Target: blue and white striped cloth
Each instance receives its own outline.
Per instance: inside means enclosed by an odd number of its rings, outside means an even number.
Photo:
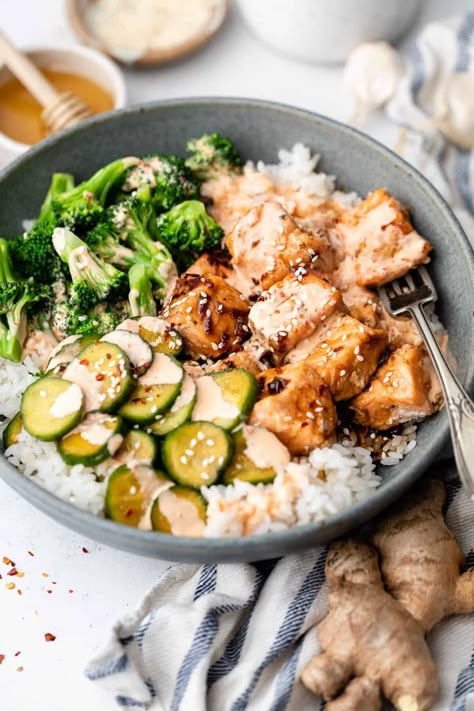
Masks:
[[[119,707],[155,711],[297,711],[322,708],[322,702],[308,692],[298,680],[302,667],[319,649],[314,626],[324,617],[327,607],[327,592],[324,578],[325,548],[314,549],[280,559],[255,564],[209,565],[202,566],[179,564],[171,567],[148,594],[135,612],[117,623],[103,648],[96,653],[87,670],[89,679],[107,689]],[[474,616],[457,616],[441,622],[429,636],[429,644],[439,670],[441,689],[434,711],[474,711]],[[448,485],[447,522],[465,553],[468,565],[474,565],[474,503],[468,501],[455,480]]]
[[[214,565],[177,565],[170,568],[147,595],[135,613],[118,622],[103,647],[96,653],[87,670],[88,678],[107,689],[119,707],[157,711],[297,711],[322,708],[323,704],[303,688],[298,678],[302,667],[319,649],[314,627],[326,613],[327,594],[324,576],[325,548],[316,548],[297,555],[256,564]],[[427,26],[411,49],[409,71],[388,109],[389,116],[410,131],[404,156],[424,171],[455,209],[470,236],[474,238],[474,160],[472,154],[438,141],[418,130],[429,114],[435,80],[441,75],[453,71],[474,71],[474,12],[460,18]],[[474,711],[474,616],[458,616],[442,621],[429,636],[429,644],[439,670],[441,686],[439,697],[432,711]],[[468,565],[474,565],[474,505],[464,495],[454,480],[449,486],[446,520],[462,548]]]

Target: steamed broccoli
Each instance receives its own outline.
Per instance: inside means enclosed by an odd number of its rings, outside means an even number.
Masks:
[[[137,162],[135,158],[124,158],[115,161],[105,166],[92,175],[88,180],[84,181],[71,190],[56,196],[52,201],[51,208],[54,214],[57,226],[62,226],[77,230],[88,229],[97,223],[103,213],[109,194],[113,188],[120,184],[130,166]]]
[[[92,252],[104,261],[115,265],[123,269],[127,269],[135,263],[135,256],[133,250],[121,243],[118,228],[114,221],[113,217],[115,210],[115,206],[107,209],[99,223],[94,228],[83,235],[83,239]]]
[[[222,228],[208,215],[202,202],[193,200],[184,202],[174,207],[166,213],[159,216],[157,223],[159,233],[162,240],[169,248],[174,257],[176,262],[181,269],[187,268],[195,259],[198,254],[218,246],[224,234]]]
[[[122,302],[112,305],[104,302],[96,305],[85,311],[81,307],[76,304],[72,304],[68,301],[64,301],[57,304],[53,309],[53,325],[55,333],[62,338],[69,335],[88,334],[95,334],[99,337],[113,330],[125,319],[129,316],[128,307],[127,302]]]
[[[0,238],[0,356],[16,362],[21,361],[23,343],[26,339],[28,319],[27,312],[29,305],[42,299],[43,295],[36,285],[32,281],[19,280],[14,276],[6,240]]]
[[[68,266],[73,284],[70,290],[70,305],[82,308],[84,313],[100,302],[108,300],[113,303],[126,297],[128,290],[128,281],[126,275],[110,264],[108,264],[92,253],[86,243],[66,228],[56,228],[53,233],[53,244],[59,256]]]
[[[156,305],[146,267],[142,264],[135,264],[130,270],[128,275],[130,288],[129,296],[130,316],[134,317],[151,316],[156,316],[157,312]]]
[[[38,281],[49,283],[55,279],[58,271],[61,267],[60,262],[52,244],[52,228],[48,222],[37,222],[30,231],[14,239],[8,241],[10,256],[20,276]]]
[[[184,159],[176,156],[153,155],[144,157],[143,161],[128,172],[123,188],[126,193],[148,186],[154,207],[158,212],[169,209],[173,206],[185,200],[199,197],[199,187],[192,173],[187,167]]]
[[[186,165],[192,172],[195,177],[201,181],[218,177],[223,174],[234,174],[240,172],[241,161],[240,157],[231,141],[217,133],[205,134],[199,138],[190,140],[187,144],[187,151],[194,154],[186,160]]]
[[[54,225],[55,221],[54,212],[52,208],[52,202],[61,194],[72,190],[74,186],[74,179],[72,175],[64,173],[54,173],[47,193],[41,207],[37,222],[50,223]]]

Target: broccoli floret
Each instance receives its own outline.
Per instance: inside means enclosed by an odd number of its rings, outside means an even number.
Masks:
[[[120,233],[112,218],[114,208],[108,208],[101,221],[91,230],[82,237],[90,249],[99,257],[106,262],[113,264],[123,269],[127,269],[135,263],[135,256],[133,251],[120,242]]]
[[[38,220],[40,222],[54,224],[55,222],[55,216],[52,207],[52,203],[57,197],[63,193],[70,191],[74,188],[74,179],[72,175],[64,173],[53,173],[50,186],[40,209]]]
[[[23,344],[26,338],[28,321],[28,307],[33,303],[38,302],[44,298],[42,292],[32,281],[18,280],[13,273],[8,247],[6,240],[0,238],[0,356],[16,362],[21,362]]]
[[[146,267],[148,276],[152,284],[155,297],[159,299],[164,298],[169,280],[177,274],[176,267],[170,252],[166,246],[160,241],[153,239],[150,229],[152,227],[156,230],[156,214],[152,204],[134,196],[111,208],[113,215],[112,219],[118,231],[120,241],[132,252],[133,258],[124,255],[124,259],[130,268],[134,264],[142,264]]]
[[[208,215],[202,202],[198,201],[185,201],[158,217],[157,224],[160,237],[164,243],[168,246],[180,269],[185,269],[194,261],[198,254],[218,246],[224,234],[222,228]]]
[[[36,281],[50,283],[55,280],[57,274],[61,267],[60,261],[54,249],[52,241],[52,227],[47,223],[37,222],[30,231],[14,239],[8,241],[8,245],[11,259],[19,275],[24,278],[32,278]]]
[[[197,179],[204,181],[225,174],[235,174],[240,171],[241,163],[241,159],[232,142],[226,138],[217,133],[205,134],[199,138],[190,140],[187,144],[187,151],[194,154],[186,160],[186,165]]]
[[[123,187],[124,192],[131,192],[144,187],[148,187],[151,200],[157,212],[168,210],[173,206],[183,201],[199,197],[199,188],[198,184],[183,158],[172,156],[153,155],[144,157],[143,161],[129,171]]]
[[[156,305],[146,267],[142,264],[135,264],[130,270],[128,275],[130,288],[129,296],[130,314],[132,317],[153,316],[157,315]]]
[[[55,333],[62,338],[71,335],[95,334],[99,337],[115,329],[125,319],[129,316],[128,305],[125,301],[112,305],[105,303],[98,304],[86,311],[77,305],[73,305],[68,301],[63,301],[55,306],[53,310],[53,325]]]
[[[92,175],[89,179],[81,183],[71,190],[55,197],[52,202],[52,209],[58,226],[62,226],[77,230],[89,229],[98,222],[102,215],[110,192],[115,186],[119,185],[130,166],[136,163],[137,159],[131,158],[123,158],[115,161],[105,166]]]
[[[59,256],[68,266],[73,284],[70,290],[70,306],[78,306],[85,313],[92,307],[103,301],[115,302],[125,298],[128,291],[128,281],[125,274],[93,254],[86,243],[66,228],[56,228],[53,233],[53,244]]]

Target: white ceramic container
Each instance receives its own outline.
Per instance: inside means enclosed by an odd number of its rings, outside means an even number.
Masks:
[[[254,34],[277,50],[302,59],[322,63],[342,62],[354,47],[363,42],[375,40],[394,41],[403,35],[413,21],[422,0],[238,0],[243,17]]]

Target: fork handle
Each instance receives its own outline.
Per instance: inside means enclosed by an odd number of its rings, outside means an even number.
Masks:
[[[446,359],[439,345],[424,311],[422,305],[415,305],[409,309],[423,338],[426,347],[430,355],[443,391],[451,431],[454,454],[457,467],[463,486],[470,496],[474,499],[474,403],[458,381]]]

